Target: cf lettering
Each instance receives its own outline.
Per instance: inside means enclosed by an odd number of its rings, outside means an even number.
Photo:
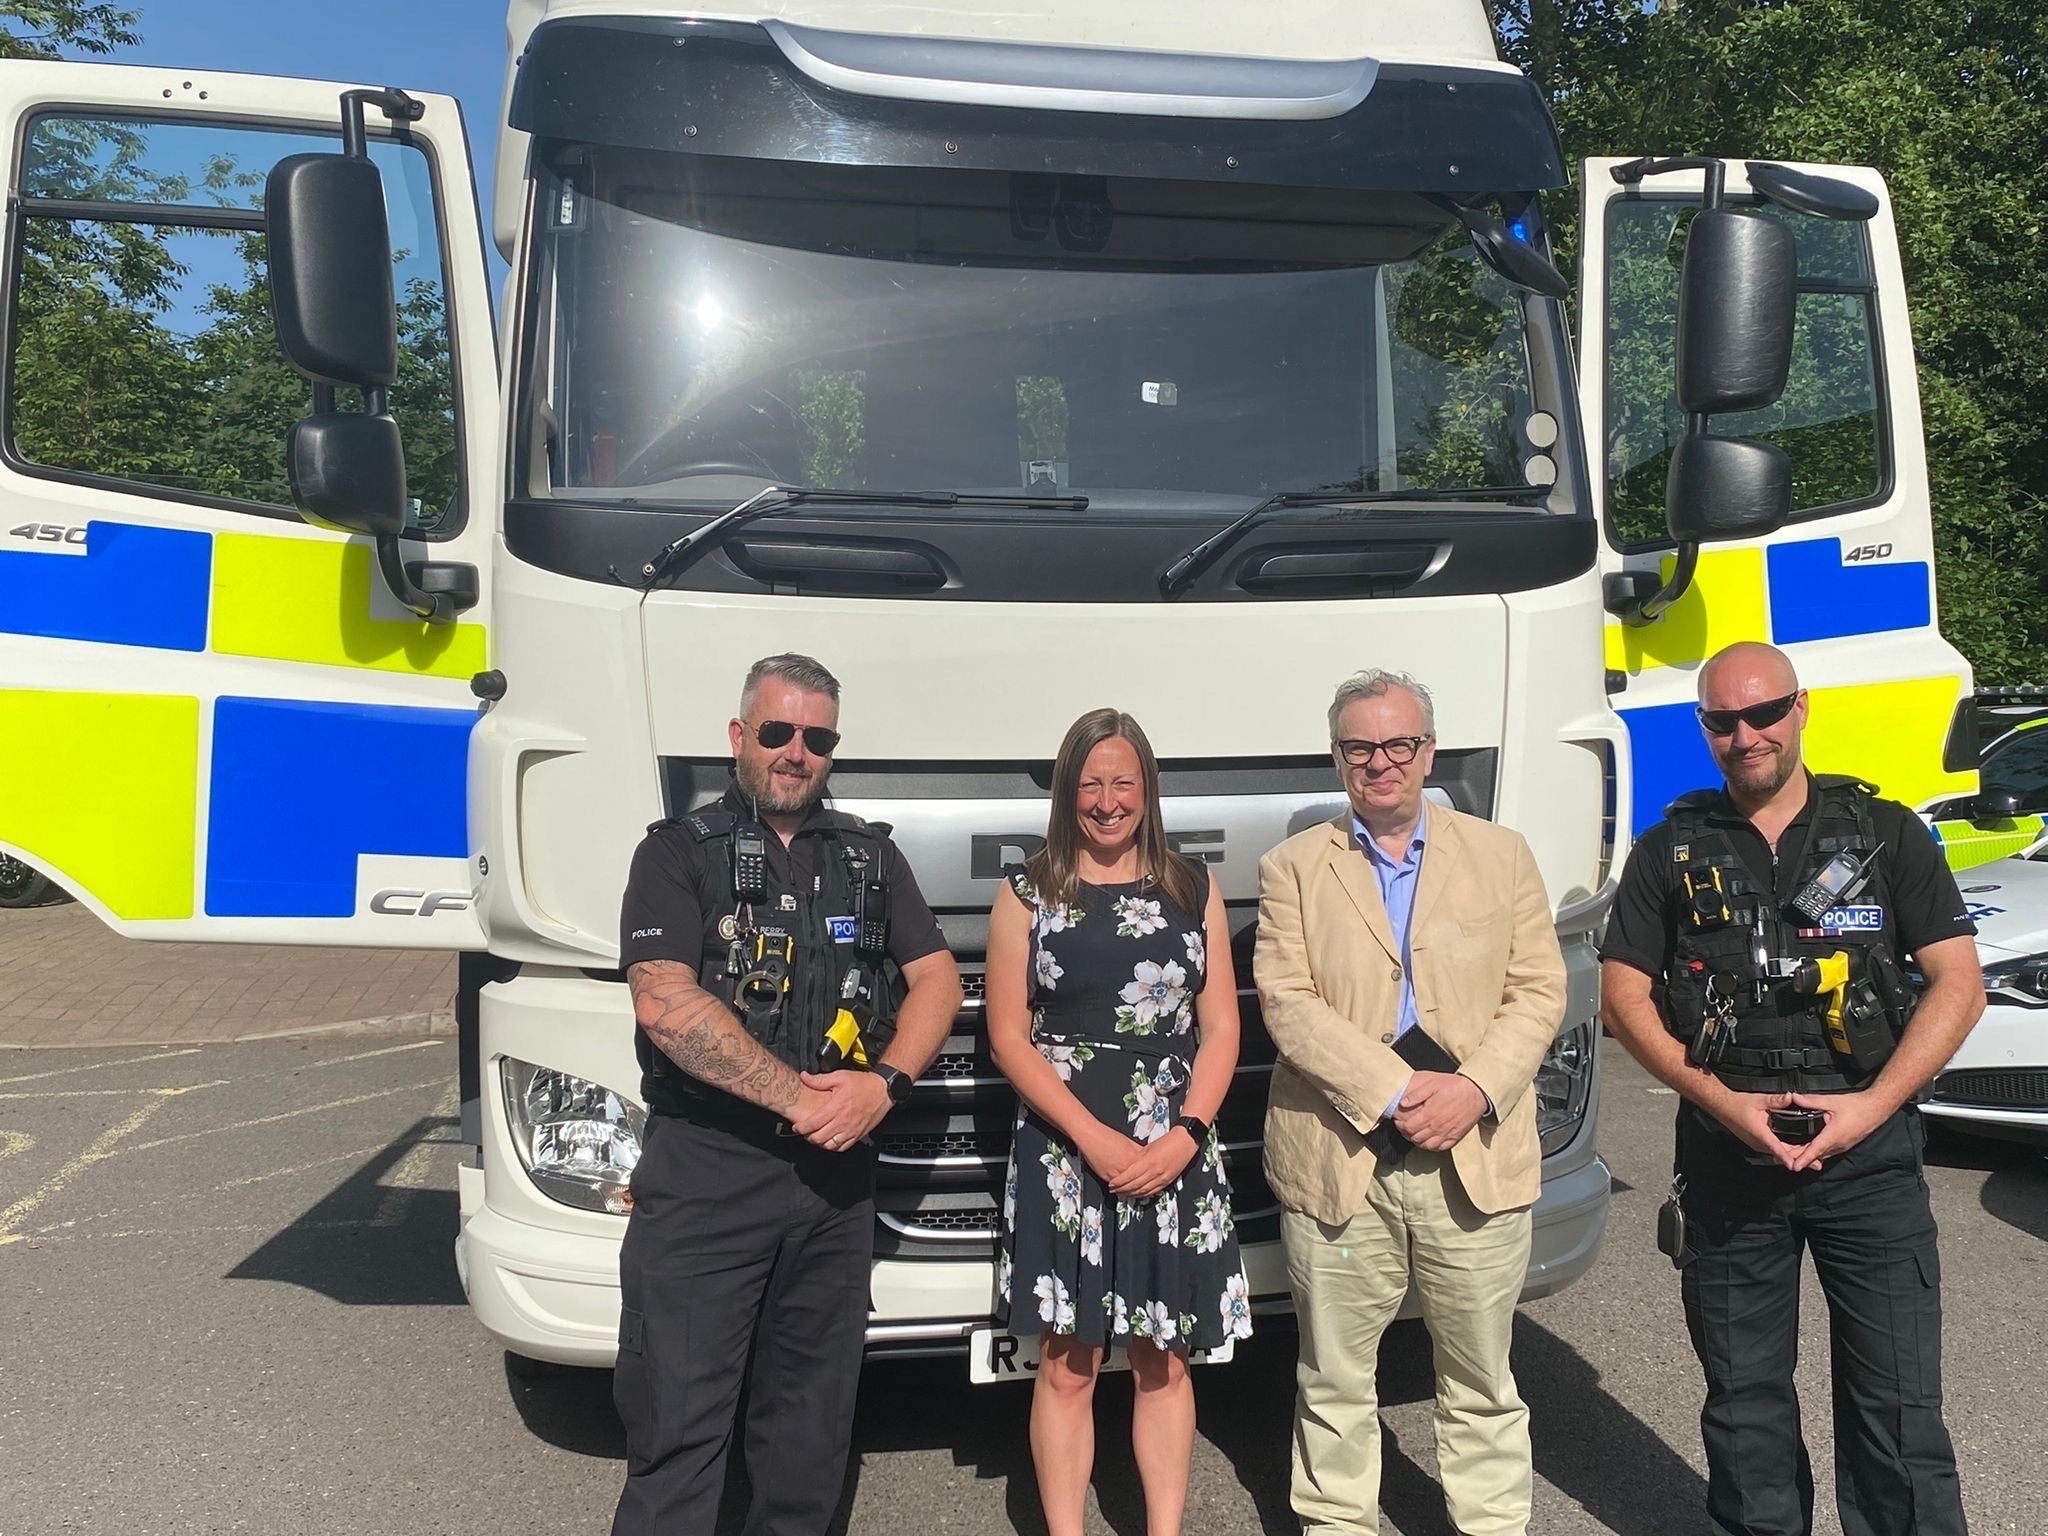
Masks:
[[[427,891],[396,889],[379,890],[371,897],[369,905],[371,912],[381,915],[430,917],[440,911],[460,911],[469,909],[474,893],[467,891]]]

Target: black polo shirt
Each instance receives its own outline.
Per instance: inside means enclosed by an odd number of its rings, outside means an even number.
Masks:
[[[1889,894],[1887,934],[1901,959],[1929,944],[1977,932],[1954,879],[1930,831],[1911,810],[1897,802],[1873,797],[1870,808]],[[1600,949],[1601,959],[1623,962],[1661,982],[1678,939],[1679,912],[1670,885],[1672,830],[1668,819],[1651,827],[1636,841],[1624,869]],[[1733,805],[1724,787],[1707,811],[1709,822],[1723,829],[1759,889],[1775,890],[1781,909],[1797,894],[1800,858],[1817,805],[1817,790],[1808,774],[1806,803],[1779,839],[1780,859],[1756,827]]]
[[[718,944],[717,925],[727,912],[706,910],[706,845],[680,824],[664,821],[650,830],[635,852],[622,904],[620,966],[659,959],[682,962],[701,974],[705,949]],[[946,948],[946,941],[905,860],[892,841],[884,838],[878,874],[891,893],[887,955],[900,967]],[[771,829],[765,840],[771,882],[780,889],[794,889],[818,877],[830,844],[822,834],[826,812],[815,805],[787,846]],[[720,803],[742,819],[752,815],[747,799],[733,784]]]

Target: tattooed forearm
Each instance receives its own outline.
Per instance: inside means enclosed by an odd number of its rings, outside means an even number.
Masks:
[[[707,1084],[778,1113],[786,1113],[796,1104],[801,1086],[797,1074],[754,1040],[727,1006],[697,984],[692,969],[678,962],[649,961],[634,964],[628,971],[637,1020],[658,1048],[683,1071]]]

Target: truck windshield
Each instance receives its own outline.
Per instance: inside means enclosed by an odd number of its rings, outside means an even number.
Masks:
[[[769,483],[1088,496],[1092,509],[1211,515],[1223,503],[1290,489],[1445,490],[1524,483],[1530,374],[1522,296],[1476,259],[1463,233],[1422,197],[1196,183],[785,164],[578,146],[543,147],[525,369],[523,477],[526,495],[684,506],[728,506]],[[1048,514],[1014,506],[988,515],[1025,519]]]

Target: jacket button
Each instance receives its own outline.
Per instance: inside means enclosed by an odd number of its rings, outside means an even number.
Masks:
[[[1402,977],[1402,969],[1398,966],[1391,968],[1390,975],[1391,980],[1400,981]]]
[[[1384,1044],[1392,1045],[1397,1037],[1394,1033],[1389,1032],[1382,1035],[1380,1040]]]

